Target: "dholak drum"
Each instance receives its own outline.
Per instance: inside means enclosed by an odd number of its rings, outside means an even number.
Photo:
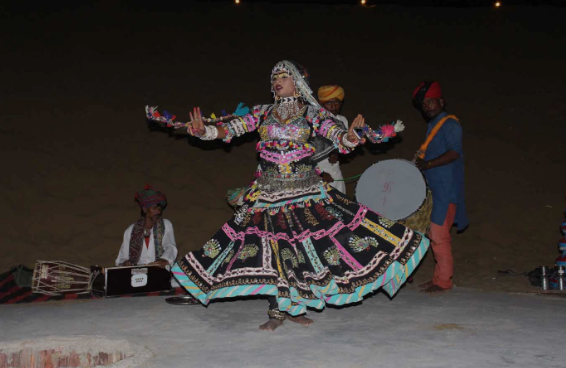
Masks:
[[[356,187],[356,200],[382,216],[400,223],[414,230],[425,233],[430,225],[430,219],[432,208],[432,197],[422,173],[412,162],[401,159],[391,159],[378,162],[367,169],[362,175]]]
[[[59,295],[65,293],[86,293],[91,291],[92,287],[92,279],[90,269],[61,261],[40,261],[36,262],[32,280],[32,292],[49,295]]]

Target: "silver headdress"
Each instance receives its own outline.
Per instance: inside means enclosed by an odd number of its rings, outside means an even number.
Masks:
[[[322,108],[318,102],[313,96],[313,92],[309,86],[306,80],[306,76],[302,75],[301,73],[293,63],[287,60],[284,60],[277,63],[272,70],[271,75],[271,79],[273,76],[282,72],[286,72],[292,77],[295,89],[298,93],[300,97],[304,102],[309,104],[317,108]],[[272,84],[271,89],[272,93],[274,93]],[[331,116],[334,116],[329,112],[327,113]]]

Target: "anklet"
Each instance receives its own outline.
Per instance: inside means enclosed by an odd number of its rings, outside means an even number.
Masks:
[[[282,321],[286,319],[286,317],[285,313],[277,309],[271,309],[267,311],[270,318],[276,319],[280,321]]]

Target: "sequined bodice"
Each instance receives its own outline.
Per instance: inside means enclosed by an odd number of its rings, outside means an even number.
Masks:
[[[315,166],[312,162],[311,158],[314,153],[314,147],[308,143],[312,133],[312,128],[309,122],[304,116],[304,108],[300,114],[284,123],[278,121],[272,112],[267,116],[259,128],[260,140],[257,149],[260,154],[260,169],[257,182],[259,191],[273,193],[311,187],[320,183],[320,177],[315,171]]]
[[[311,135],[311,128],[308,121],[304,118],[304,108],[299,115],[284,123],[278,121],[273,112],[269,114],[259,128],[260,137],[262,141],[278,141],[285,140],[305,144]]]

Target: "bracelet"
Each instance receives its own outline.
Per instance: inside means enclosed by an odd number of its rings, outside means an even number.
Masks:
[[[240,123],[243,128],[245,132],[248,132],[248,128],[247,125],[244,120],[243,117],[238,117],[238,118],[240,121]]]
[[[428,161],[427,167],[428,166],[427,168],[430,169],[432,168],[432,161]]]
[[[218,129],[214,126],[210,125],[206,125],[208,126],[205,126],[205,133],[204,135],[199,137],[201,140],[207,141],[214,140],[217,138],[218,134]]]
[[[232,120],[228,123],[229,128],[232,130],[233,136],[240,136],[244,134],[246,132],[240,124],[239,118],[236,119]]]
[[[246,122],[248,131],[252,131],[256,129],[255,123],[252,117],[253,116],[248,115],[247,114],[245,118]]]
[[[347,133],[344,133],[342,137],[342,141],[343,145],[349,148],[353,148],[357,147],[358,143],[359,142],[354,143],[349,141],[347,138]]]
[[[225,136],[223,139],[224,142],[229,144],[234,136],[234,135],[229,124],[226,124],[221,127],[224,129]]]
[[[277,309],[271,309],[269,310],[268,311],[268,316],[271,318],[276,319],[280,321],[282,321],[286,319],[286,317],[285,313]]]

